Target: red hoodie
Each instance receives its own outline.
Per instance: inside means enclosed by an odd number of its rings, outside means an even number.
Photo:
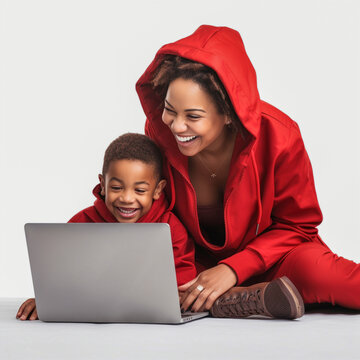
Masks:
[[[170,225],[175,265],[178,285],[181,285],[193,279],[196,275],[196,271],[194,263],[194,248],[193,243],[189,241],[187,231],[175,215],[166,208],[169,206],[163,193],[160,198],[154,201],[150,211],[140,218],[136,223],[167,223]],[[69,221],[69,223],[103,223],[105,222],[114,223],[118,222],[108,209],[100,193],[101,188],[99,183],[92,191],[96,198],[93,206],[87,208],[74,215]]]
[[[257,88],[256,73],[247,55],[239,33],[231,28],[202,25],[190,36],[162,47],[136,85],[137,91],[147,119],[145,127],[146,134],[156,141],[168,160],[166,177],[170,186],[166,190],[175,211],[194,239],[197,245],[196,254],[197,262],[206,268],[213,266],[220,262],[228,265],[236,272],[239,285],[251,276],[260,274],[266,271],[297,245],[303,242],[316,242],[323,243],[318,234],[317,227],[322,221],[322,215],[317,201],[311,165],[302,140],[298,125],[282,112],[260,99]],[[196,195],[189,178],[187,158],[181,154],[170,130],[161,120],[163,100],[155,94],[150,84],[153,74],[164,54],[178,55],[204,64],[214,69],[227,90],[235,110],[247,133],[245,140],[238,134],[235,144],[228,178],[224,194],[224,213],[226,237],[224,246],[216,246],[206,241],[201,233],[198,220]]]

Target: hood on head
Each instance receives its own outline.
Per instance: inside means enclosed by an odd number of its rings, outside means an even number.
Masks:
[[[136,87],[143,109],[156,135],[156,141],[164,150],[170,146],[173,149],[177,148],[176,142],[167,126],[162,122],[161,117],[164,99],[160,99],[153,89],[151,83],[155,70],[161,62],[164,55],[168,54],[177,55],[203,64],[211,68],[215,71],[225,87],[236,113],[246,130],[256,138],[260,124],[260,100],[257,88],[256,73],[247,55],[241,38],[238,32],[230,28],[201,25],[194,33],[187,37],[163,46],[157,53],[154,59],[137,82]]]

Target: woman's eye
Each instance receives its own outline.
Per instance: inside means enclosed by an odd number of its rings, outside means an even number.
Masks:
[[[175,114],[175,111],[170,109],[171,108],[169,108],[165,106],[164,109],[168,112],[173,113],[171,114]]]
[[[188,117],[193,120],[199,119],[201,117],[199,115],[195,115],[189,114]]]

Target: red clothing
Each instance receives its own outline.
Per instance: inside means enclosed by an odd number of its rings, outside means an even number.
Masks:
[[[321,244],[308,242],[309,243],[303,243],[295,247],[269,271],[256,279],[252,279],[252,282],[270,281],[281,276],[288,276],[296,286],[303,298],[305,304],[318,303],[329,303],[355,309],[360,310],[360,265],[352,261],[339,256],[335,254],[329,249]]]
[[[236,272],[239,285],[250,277],[265,272],[296,246],[304,242],[313,242],[325,245],[320,238],[316,227],[321,223],[322,217],[315,190],[311,165],[302,140],[298,125],[286,115],[274,107],[260,100],[257,88],[256,75],[238,32],[229,28],[208,26],[204,25],[188,37],[162,47],[156,55],[154,60],[137,83],[137,90],[147,118],[145,129],[147,134],[160,146],[169,162],[166,177],[172,189],[167,189],[169,198],[175,205],[175,211],[194,239],[198,247],[196,257],[206,268],[222,262],[230,266]],[[170,130],[161,120],[161,106],[149,83],[157,66],[161,60],[163,54],[175,54],[204,64],[215,70],[227,90],[235,110],[247,132],[245,139],[239,133],[236,140],[229,174],[223,199],[226,237],[224,246],[216,246],[206,241],[200,230],[197,212],[196,195],[189,178],[187,166],[187,158],[181,154]]]
[[[194,247],[192,242],[188,238],[188,234],[185,228],[174,214],[168,210],[168,204],[163,193],[159,199],[160,200],[155,200],[149,212],[142,217],[136,222],[141,223],[167,223],[170,225],[176,272],[178,285],[181,285],[193,279],[196,275],[196,271],[194,263]],[[94,188],[93,193],[97,199],[95,200],[94,205],[81,211],[72,217],[69,221],[69,223],[105,223],[103,222],[117,223],[116,219],[107,208],[105,203],[100,193],[101,189],[99,184]]]
[[[190,36],[162,47],[137,84],[137,91],[147,118],[145,128],[146,134],[156,141],[167,159],[165,171],[168,182],[167,194],[175,211],[196,242],[196,259],[201,271],[222,262],[231,267],[237,275],[238,284],[272,280],[277,277],[286,275],[294,282],[303,297],[305,303],[328,302],[360,310],[360,265],[332,253],[318,235],[317,226],[322,222],[322,215],[317,201],[311,165],[297,124],[279,110],[259,99],[255,71],[245,51],[240,35],[230,28],[203,25]],[[189,177],[187,157],[181,154],[170,130],[161,120],[163,101],[154,92],[150,83],[154,73],[164,54],[178,55],[204,64],[215,70],[226,89],[236,112],[246,131],[246,136],[237,135],[224,196],[225,243],[219,242],[217,246],[207,241],[201,232],[198,219],[196,194]]]

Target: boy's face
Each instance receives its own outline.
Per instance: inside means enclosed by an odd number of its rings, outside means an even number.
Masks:
[[[119,222],[126,223],[134,223],[151,209],[153,201],[159,199],[162,191],[166,184],[165,179],[158,182],[154,165],[148,164],[138,160],[130,160],[124,159],[122,160],[115,160],[110,162],[108,170],[105,176],[99,175],[99,179],[101,184],[101,193],[105,198],[105,203],[108,209]]]

